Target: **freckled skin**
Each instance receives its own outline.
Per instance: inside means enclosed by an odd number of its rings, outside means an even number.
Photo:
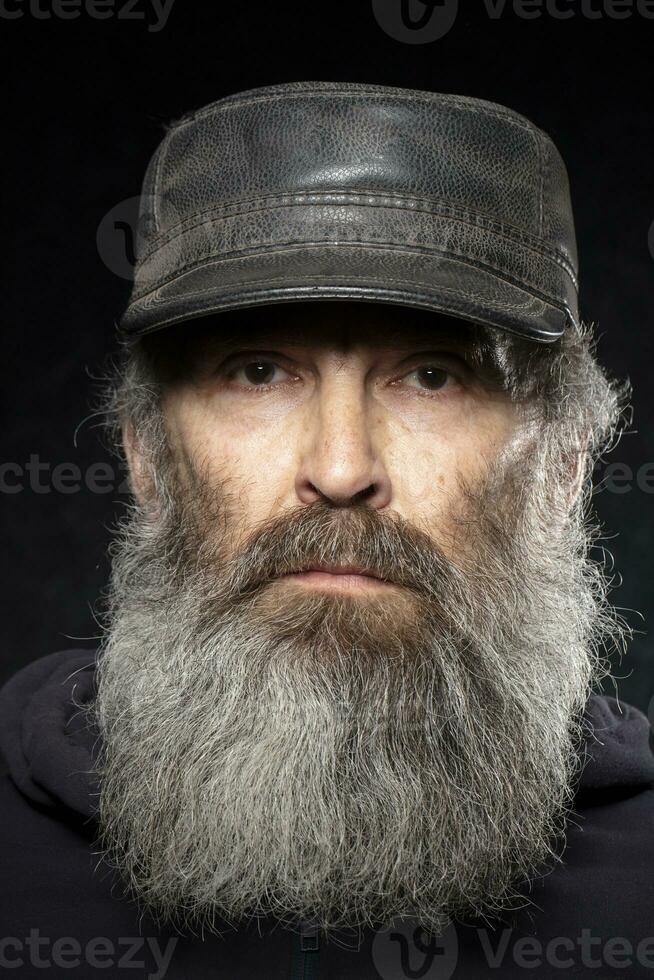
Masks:
[[[247,326],[234,340],[207,331],[194,348],[189,369],[170,387],[164,402],[169,436],[189,479],[198,464],[217,487],[224,480],[242,534],[246,534],[260,521],[279,516],[289,509],[321,499],[345,507],[359,496],[369,507],[398,514],[425,530],[446,550],[449,514],[459,497],[458,476],[474,481],[483,475],[484,463],[520,441],[520,412],[505,390],[489,385],[473,363],[466,363],[464,338],[470,335],[471,325],[457,319],[383,304],[317,302],[261,308],[249,313]],[[265,381],[252,380],[253,361]],[[435,376],[423,373],[429,367],[439,369]]]

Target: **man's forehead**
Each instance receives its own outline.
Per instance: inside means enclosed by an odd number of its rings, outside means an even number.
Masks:
[[[241,310],[208,318],[195,329],[189,328],[188,340],[196,339],[204,350],[243,344],[270,344],[303,347],[326,346],[344,351],[357,344],[366,344],[373,347],[394,349],[448,342],[466,348],[476,346],[482,341],[487,343],[498,331],[452,316],[419,309],[386,304],[309,302],[300,304],[287,304]]]

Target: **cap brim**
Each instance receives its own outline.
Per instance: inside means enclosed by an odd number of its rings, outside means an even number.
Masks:
[[[347,244],[303,244],[249,251],[243,255],[213,258],[184,271],[133,299],[118,325],[122,333],[132,338],[187,320],[226,310],[284,302],[322,300],[344,300],[389,303],[429,309],[501,329],[539,342],[555,342],[575,320],[569,310],[556,305],[549,299],[471,262],[420,249]]]

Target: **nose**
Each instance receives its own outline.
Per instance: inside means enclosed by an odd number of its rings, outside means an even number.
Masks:
[[[371,431],[372,417],[377,408],[370,404],[363,381],[355,377],[325,379],[308,406],[303,449],[296,476],[296,495],[302,503],[310,503],[320,499],[340,507],[363,503],[372,508],[381,509],[389,504],[392,494],[391,481],[382,457],[375,447],[381,436],[378,421],[376,433]]]

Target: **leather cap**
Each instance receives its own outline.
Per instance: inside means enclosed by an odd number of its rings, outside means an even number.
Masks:
[[[489,325],[542,342],[555,341],[565,329],[578,327],[577,251],[566,168],[552,140],[525,117],[501,105],[474,98],[377,85],[324,82],[296,82],[257,88],[226,97],[171,124],[148,166],[142,191],[133,292],[118,328],[131,337],[216,311],[280,302],[320,299],[384,302],[426,308]]]

